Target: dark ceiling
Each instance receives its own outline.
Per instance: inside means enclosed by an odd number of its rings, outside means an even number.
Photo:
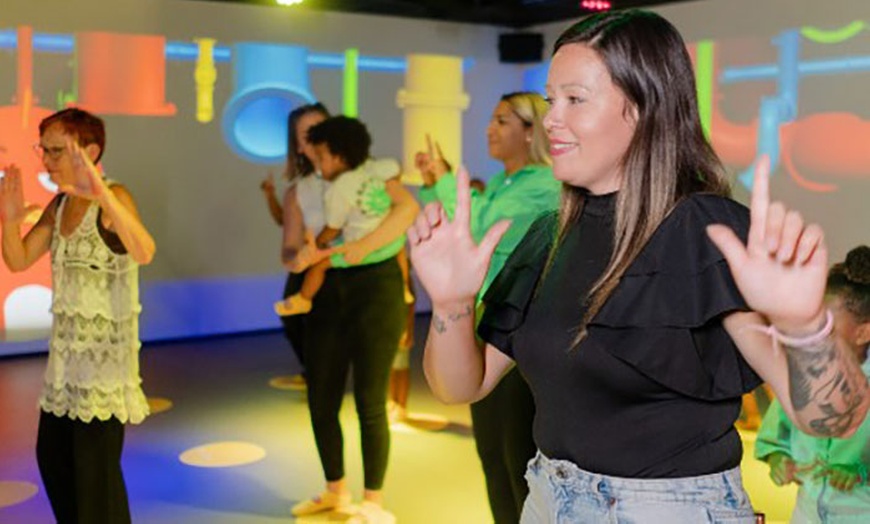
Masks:
[[[310,9],[441,20],[504,26],[518,28],[581,17],[592,12],[580,7],[581,0],[305,0],[302,5],[289,7],[285,9]],[[609,0],[614,8],[642,7],[677,2],[687,0]],[[276,0],[210,0],[217,1],[277,6]]]

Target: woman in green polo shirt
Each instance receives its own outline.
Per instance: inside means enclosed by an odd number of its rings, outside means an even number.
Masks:
[[[503,163],[505,169],[490,178],[483,192],[472,191],[471,232],[478,243],[492,226],[504,220],[510,220],[510,227],[496,247],[484,283],[478,296],[478,302],[535,219],[544,213],[556,211],[562,184],[553,178],[548,143],[543,123],[548,104],[538,93],[518,92],[504,95],[494,109],[487,131],[489,155]],[[534,403],[529,389],[521,375],[514,369],[507,375],[490,395],[471,406],[474,436],[485,474],[489,501],[496,524],[514,524],[518,522],[528,489],[524,477],[527,463],[535,456],[536,448],[532,434]],[[440,201],[448,215],[452,218],[456,202],[456,178],[440,154],[440,149],[430,147],[428,153],[417,154],[417,165],[423,174],[424,184],[419,195],[424,204],[436,200]]]

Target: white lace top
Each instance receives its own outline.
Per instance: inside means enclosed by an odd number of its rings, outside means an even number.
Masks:
[[[51,260],[53,284],[53,320],[44,385],[39,404],[43,411],[88,422],[95,418],[105,421],[114,416],[123,423],[139,423],[147,416],[149,410],[141,385],[138,356],[141,345],[138,336],[138,316],[141,309],[138,293],[138,265],[126,254],[120,255],[111,251],[100,235],[97,225],[100,206],[93,201],[75,230],[66,238],[59,231],[64,206],[68,199],[64,198],[58,207],[51,242]]]

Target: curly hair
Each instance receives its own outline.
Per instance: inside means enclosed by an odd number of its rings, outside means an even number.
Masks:
[[[870,321],[870,247],[862,245],[851,250],[847,255],[845,261],[833,265],[828,274],[827,287],[828,293],[840,296],[846,309],[861,323]]]
[[[315,145],[324,143],[332,154],[342,158],[350,170],[356,169],[360,165],[368,158],[371,144],[371,137],[365,125],[357,119],[344,116],[336,116],[327,119],[309,129],[308,134],[308,141]]]

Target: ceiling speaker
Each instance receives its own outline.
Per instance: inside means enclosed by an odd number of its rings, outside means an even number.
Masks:
[[[520,32],[522,33],[510,33],[500,34],[498,44],[500,61],[506,63],[533,63],[542,61],[543,46],[544,42],[542,33]]]

